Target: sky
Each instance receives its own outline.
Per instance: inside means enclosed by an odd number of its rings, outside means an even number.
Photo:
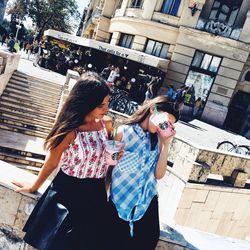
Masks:
[[[77,3],[79,8],[78,9],[78,10],[82,15],[84,7],[86,7],[88,5],[89,1],[90,0],[76,0]]]

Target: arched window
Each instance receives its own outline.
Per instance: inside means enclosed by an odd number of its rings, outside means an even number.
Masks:
[[[246,73],[245,77],[245,81],[249,81],[250,83],[250,70]]]

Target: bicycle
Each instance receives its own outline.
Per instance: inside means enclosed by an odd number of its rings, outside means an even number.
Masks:
[[[129,97],[127,92],[119,89],[115,88],[110,98],[110,101],[109,108],[116,111],[129,115],[131,115],[138,109],[139,105],[139,104],[133,101]]]
[[[232,142],[228,141],[223,141],[219,143],[218,142],[217,149],[218,149],[234,153],[238,153],[239,154],[250,156],[250,146],[248,145],[243,145],[233,144]]]

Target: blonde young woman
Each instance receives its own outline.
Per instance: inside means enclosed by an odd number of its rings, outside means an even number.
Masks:
[[[166,96],[160,96],[146,102],[129,118],[125,124],[118,128],[117,138],[125,145],[123,157],[113,169],[111,183],[111,197],[110,201],[112,224],[110,224],[110,235],[112,238],[112,244],[110,244],[110,250],[136,250],[140,249],[147,250],[154,250],[158,241],[159,237],[158,199],[157,194],[156,180],[161,178],[165,175],[169,148],[169,144],[175,133],[173,125],[179,118],[179,111],[175,109],[175,104],[170,102]],[[168,121],[168,125],[172,132],[166,138],[161,134],[157,135],[158,127],[152,122],[152,118],[157,113],[161,113]]]

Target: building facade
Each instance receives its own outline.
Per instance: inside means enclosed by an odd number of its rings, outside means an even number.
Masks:
[[[186,111],[190,110],[197,98],[201,97],[204,102],[201,119],[217,126],[224,126],[230,130],[243,134],[250,128],[250,59],[249,55],[250,49],[250,0],[231,1],[225,0],[199,0],[195,1],[185,0],[91,0],[89,6],[83,26],[82,36],[104,42],[149,54],[153,56],[171,60],[166,71],[164,83],[158,94],[164,94],[169,85],[173,84],[176,89],[184,84],[189,87],[191,97],[186,102]]]

